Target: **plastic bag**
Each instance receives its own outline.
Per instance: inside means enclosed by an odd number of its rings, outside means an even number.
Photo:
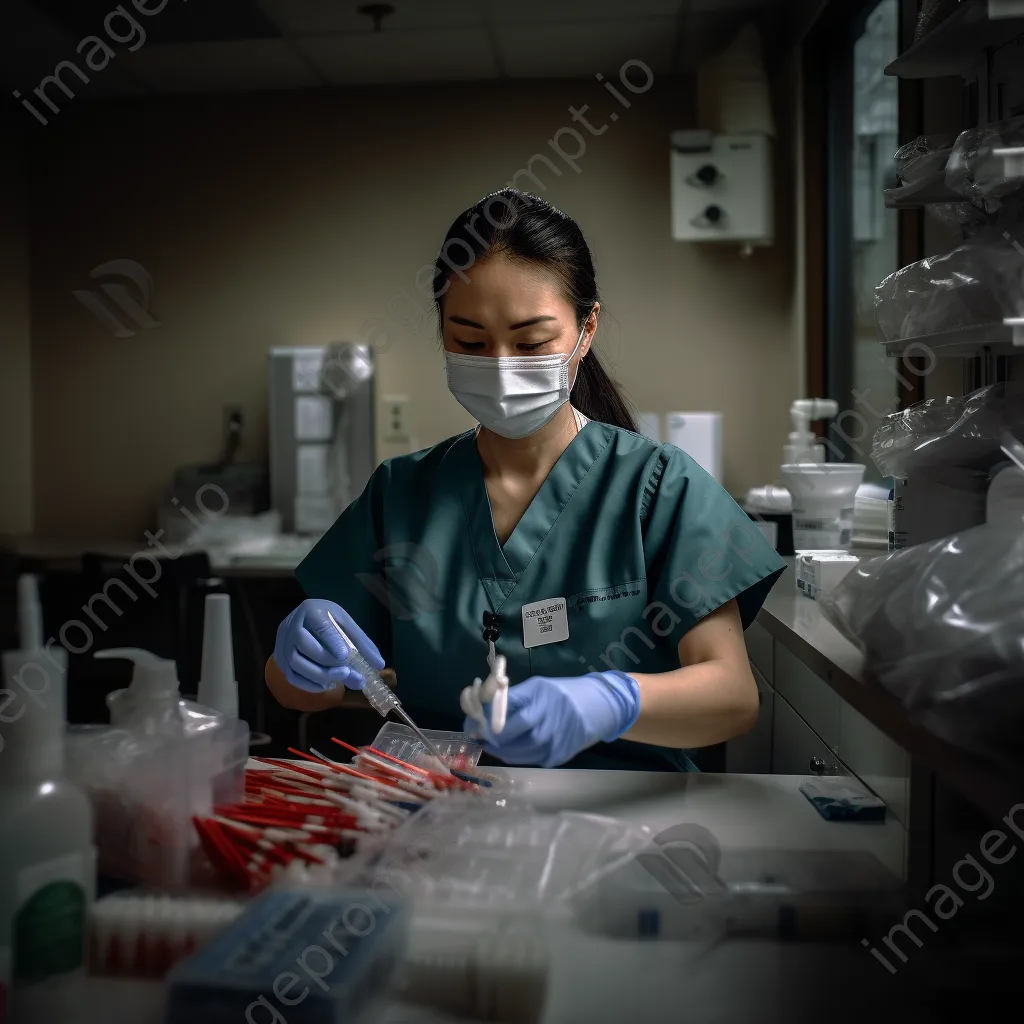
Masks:
[[[249,735],[248,725],[190,701],[179,700],[162,714],[129,713],[123,727],[91,726],[69,728],[66,743],[67,774],[88,792],[93,804],[99,868],[103,875],[146,886],[177,891],[206,878],[209,868],[191,821],[193,815],[209,815],[215,805],[242,799]]]
[[[974,754],[1018,765],[1024,756],[1024,528],[985,525],[942,540],[864,561],[819,603],[826,617],[865,652],[867,670],[878,683],[900,700],[916,720],[948,742]]]
[[[874,435],[871,456],[882,477],[904,478],[933,467],[974,467],[984,471],[1005,458],[1000,449],[1002,435],[1008,430],[1018,436],[1024,436],[1024,389],[1001,383],[979,389],[965,396],[929,399],[887,416],[880,423]]]
[[[877,323],[880,335],[884,341],[922,337],[963,328],[1001,323],[1003,319],[1024,315],[1024,254],[1014,242],[1015,233],[1007,227],[996,226],[980,232],[945,254],[932,256],[894,272],[876,286],[874,296]]]
[[[950,136],[920,136],[900,147],[893,156],[899,181],[904,185],[914,185],[933,178],[937,179],[943,176],[954,139]]]
[[[947,187],[971,200],[989,199],[1007,195],[1021,188],[1024,183],[1024,173],[1020,169],[1020,160],[1015,167],[995,152],[1002,149],[1024,147],[1024,114],[964,131],[956,140],[946,166],[945,178]]]
[[[497,909],[552,910],[651,846],[649,831],[606,817],[579,813],[543,814],[511,799],[488,800],[484,794],[456,794],[436,799],[395,831],[365,865],[353,864],[361,884],[397,890],[420,901]]]

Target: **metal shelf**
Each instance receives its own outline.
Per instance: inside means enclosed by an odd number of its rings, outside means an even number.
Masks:
[[[959,7],[941,23],[912,45],[884,70],[887,75],[908,79],[917,79],[965,74],[977,65],[986,50],[1003,46],[1024,33],[1024,16],[989,18],[989,4],[983,0],[963,0]]]
[[[1015,355],[1024,354],[1024,317],[999,323],[964,328],[925,336],[921,336],[882,343],[887,357],[899,357],[906,354],[909,348],[911,356],[929,351],[938,357],[971,358],[980,354],[982,350],[988,349],[995,355]]]
[[[912,184],[884,190],[885,206],[890,209],[913,209],[932,204],[947,203],[965,203],[969,200],[945,186],[944,172],[934,178]]]

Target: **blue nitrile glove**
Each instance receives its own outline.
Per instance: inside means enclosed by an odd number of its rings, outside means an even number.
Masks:
[[[368,661],[379,670],[384,667],[383,659],[375,646],[348,614],[337,604],[323,599],[306,599],[281,624],[278,629],[273,658],[290,684],[309,693],[327,691],[342,685],[350,689],[363,689],[366,680],[357,670],[346,665],[350,649],[328,617],[329,612]]]
[[[638,683],[624,672],[608,671],[567,678],[532,677],[508,688],[508,707],[505,728],[495,737],[488,728],[482,742],[487,752],[509,764],[531,765],[549,768],[563,764],[598,741],[611,742],[632,727],[640,713],[640,695]],[[481,730],[477,724],[467,717],[464,727],[465,731]]]

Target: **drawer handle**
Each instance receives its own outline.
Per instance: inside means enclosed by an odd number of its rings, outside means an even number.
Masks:
[[[816,756],[812,756],[809,762],[809,773],[816,776],[835,775],[839,774],[838,765],[833,764],[829,765],[823,758]]]

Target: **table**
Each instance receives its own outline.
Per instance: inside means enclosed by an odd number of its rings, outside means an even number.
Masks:
[[[818,946],[766,940],[730,940],[712,945],[665,940],[638,941],[584,933],[566,924],[556,924],[549,938],[552,957],[545,1022],[646,1021],[800,1021],[804,1010],[821,1012],[820,999],[833,999],[847,969],[866,977],[858,989],[863,996],[872,982],[890,982],[888,975],[854,942]],[[840,823],[824,821],[798,791],[801,777],[514,769],[508,771],[516,794],[543,811],[574,810],[608,815],[658,831],[683,822],[701,824],[712,832],[726,854],[736,850],[849,852],[873,854],[893,875],[898,874],[891,841],[896,823]],[[91,979],[82,1015],[66,1024],[97,1024],[123,1020],[138,1024],[160,1024],[162,986]],[[836,1007],[829,1007],[829,1020],[836,1020]],[[415,1014],[395,1020],[415,1022]],[[840,1003],[853,1005],[846,995]]]

